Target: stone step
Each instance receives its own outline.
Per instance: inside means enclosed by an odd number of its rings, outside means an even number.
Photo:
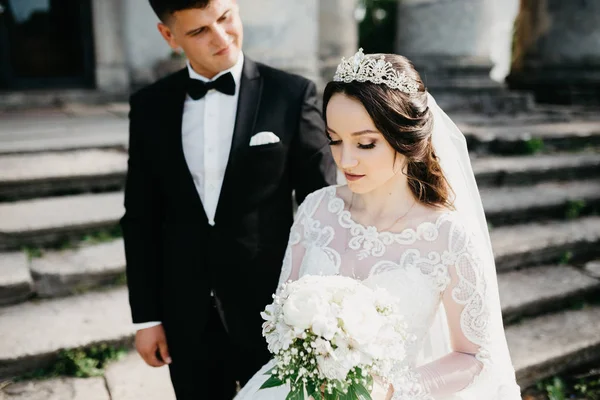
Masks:
[[[509,114],[494,114],[476,113],[463,110],[458,110],[447,113],[457,125],[462,126],[466,125],[471,126],[515,126],[531,124],[544,124],[561,122],[584,121],[598,121],[598,116],[597,109],[590,107],[582,107],[564,106],[544,104],[536,104],[532,110],[522,110]]]
[[[0,98],[0,109],[20,112],[26,112],[31,111],[36,108],[41,109],[49,109],[53,110],[60,106],[60,111],[72,104],[94,106],[98,108],[105,108],[116,102],[126,102],[129,96],[129,89],[115,93],[108,92],[95,89],[52,89],[23,90],[15,91],[3,91],[3,95]]]
[[[101,377],[83,378],[70,378],[64,377],[45,380],[36,380],[13,383],[7,383],[0,393],[0,400],[112,400],[107,389],[105,379]]]
[[[111,400],[136,400],[140,399],[149,400],[175,400],[175,394],[170,379],[169,371],[167,367],[154,368],[147,366],[137,353],[132,352],[124,359],[111,365],[107,368],[105,377]]]
[[[584,152],[582,153],[570,153],[542,154],[531,156],[519,156],[505,157],[497,156],[475,157],[471,162],[479,187],[510,185],[516,186],[533,184],[543,181],[575,180],[598,177],[600,169],[600,154],[595,152]]]
[[[501,272],[533,265],[541,265],[567,261],[590,260],[600,255],[600,216],[590,216],[568,221],[552,221],[540,223],[535,222],[518,225],[492,228],[490,234],[494,250],[497,270]]]
[[[0,305],[4,305],[21,302],[29,298],[33,293],[33,281],[30,272],[27,256],[23,253],[0,253]]]
[[[0,379],[19,375],[25,372],[50,365],[56,358],[60,351],[65,349],[86,347],[103,343],[129,346],[134,333],[134,328],[131,321],[126,288],[115,289],[89,293],[73,297],[41,301],[0,308]]]
[[[555,150],[571,150],[600,145],[600,121],[581,120],[579,121],[515,125],[476,126],[459,123],[459,126],[466,137],[470,150],[475,152],[509,154],[528,153],[534,150],[550,151]],[[539,143],[532,144],[532,140]],[[542,148],[538,149],[541,143]]]
[[[485,188],[480,189],[481,196],[488,222],[495,226],[554,218],[565,218],[570,213],[574,217],[600,209],[600,180],[587,180],[583,181],[551,182],[528,186]]]
[[[45,250],[38,256],[28,259],[25,253],[0,253],[0,306],[22,302],[33,296],[40,298],[56,297],[82,293],[84,291],[110,285],[123,284],[126,263],[122,238],[108,242],[88,245],[84,244],[75,249],[53,251]]]
[[[42,257],[31,259],[31,272],[34,282],[35,293],[40,297],[54,297],[80,293],[86,290],[104,285],[113,284],[124,274],[126,265],[124,251],[123,240],[115,240],[109,242],[86,246],[73,250],[45,252]]]
[[[63,194],[94,191],[120,190],[123,186],[127,169],[127,153],[113,150],[93,150],[79,150],[68,152],[52,152],[33,154],[17,154],[0,156],[0,201],[21,199]]]
[[[528,387],[545,378],[570,371],[586,365],[597,365],[600,361],[600,331],[598,321],[600,321],[600,306],[587,306],[580,310],[570,310],[526,320],[506,328],[506,334],[513,364],[515,368],[517,379],[522,388]]]
[[[527,93],[519,92],[511,92],[493,83],[482,86],[480,82],[471,82],[461,79],[453,81],[447,81],[442,84],[447,87],[432,88],[431,93],[435,98],[438,105],[446,112],[452,113],[468,111],[475,113],[492,114],[512,114],[526,110],[533,110],[535,106],[534,98]],[[449,85],[456,85],[450,88]]]
[[[11,383],[7,384],[0,393],[0,399],[5,400],[142,400],[175,400],[175,396],[170,379],[168,367],[154,368],[147,366],[141,358],[133,350],[121,360],[110,363],[106,369],[104,377],[82,378],[71,378],[67,377]]]
[[[44,114],[36,113],[28,116],[18,115],[5,115],[0,120],[0,154],[23,153],[35,153],[53,151],[61,151],[81,149],[110,148],[123,149],[127,147],[128,141],[128,122],[127,118],[101,116],[76,118],[54,113]]]
[[[127,154],[121,151],[92,149],[60,152],[50,152],[35,154],[16,154],[0,156],[0,200],[14,200],[86,192],[99,192],[122,189],[127,171]],[[480,186],[519,185],[534,183],[545,180],[556,180],[579,179],[595,176],[600,168],[600,153],[588,152],[515,157],[476,157],[472,160],[473,168]]]
[[[589,262],[585,264],[584,269],[585,273],[592,277],[597,278],[595,279],[600,279],[600,260],[595,260]]]
[[[498,282],[504,320],[504,324],[510,324],[524,317],[537,315],[548,312],[560,310],[565,306],[600,293],[600,279],[593,278],[584,272],[572,266],[556,265],[552,266],[544,266],[498,274]]]
[[[23,246],[43,246],[60,244],[69,239],[78,239],[85,233],[96,230],[114,227],[124,212],[122,192],[91,195],[90,194],[21,201],[12,203],[0,203],[0,250],[17,249]]]

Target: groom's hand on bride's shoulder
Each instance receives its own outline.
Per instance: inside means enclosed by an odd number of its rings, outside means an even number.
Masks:
[[[153,367],[160,367],[171,363],[171,359],[168,350],[165,333],[162,325],[158,325],[149,328],[141,329],[136,332],[135,343],[136,349],[147,364]]]

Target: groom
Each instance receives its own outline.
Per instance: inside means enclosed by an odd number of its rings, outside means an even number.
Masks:
[[[184,50],[189,62],[186,68],[143,89],[131,97],[129,164],[125,194],[126,213],[121,221],[125,245],[130,306],[137,329],[136,348],[147,364],[157,367],[168,364],[178,400],[207,398],[232,399],[238,380],[242,385],[270,358],[261,331],[260,313],[269,302],[276,287],[292,221],[292,190],[300,203],[310,192],[335,182],[335,170],[312,82],[252,61],[241,53],[243,33],[237,2],[233,0],[149,0],[160,21],[158,30],[174,50]]]

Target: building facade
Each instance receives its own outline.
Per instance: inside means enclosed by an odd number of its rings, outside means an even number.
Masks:
[[[574,101],[570,93],[580,93],[582,88],[597,95],[600,79],[600,30],[598,0],[455,0],[398,0],[397,13],[391,17],[397,27],[395,38],[381,38],[394,43],[395,51],[410,57],[424,74],[430,87],[467,86],[490,86],[489,72],[499,82],[510,74],[511,87],[528,89],[538,93],[538,100],[553,101],[552,93],[562,93],[561,101]],[[149,83],[182,64],[183,60],[174,57],[156,29],[157,19],[146,0],[0,0],[0,91],[14,91],[80,88],[106,93],[127,93],[132,89]],[[301,74],[321,83],[330,78],[340,57],[352,54],[358,46],[357,9],[366,4],[376,7],[378,0],[238,0],[245,28],[244,50],[248,56],[282,69]]]
[[[0,41],[2,45],[0,55],[0,90],[87,88],[107,92],[125,92],[153,81],[169,70],[181,64],[174,56],[156,29],[158,21],[147,0],[0,0]],[[354,2],[350,0],[306,0],[300,1],[278,0],[239,0],[245,31],[244,51],[251,57],[274,66],[318,80],[320,68],[320,53],[328,59],[340,57],[342,53],[357,48],[357,31],[352,12]],[[335,11],[336,7],[345,7],[345,21]],[[321,32],[331,32],[335,26],[336,35],[319,34]],[[347,29],[346,35],[337,35],[340,28]],[[322,22],[331,29],[319,29]],[[336,41],[344,42],[342,46],[337,45]]]

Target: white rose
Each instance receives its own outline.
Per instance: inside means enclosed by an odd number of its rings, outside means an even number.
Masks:
[[[362,296],[353,295],[345,298],[343,302],[340,317],[343,322],[344,329],[350,337],[360,345],[367,344],[376,338],[379,331],[385,321],[382,316],[378,313],[373,304]]]
[[[318,315],[326,315],[328,312],[328,300],[326,294],[311,288],[298,288],[300,289],[290,294],[283,305],[283,311],[284,321],[298,332],[308,329],[312,326],[313,319]]]

